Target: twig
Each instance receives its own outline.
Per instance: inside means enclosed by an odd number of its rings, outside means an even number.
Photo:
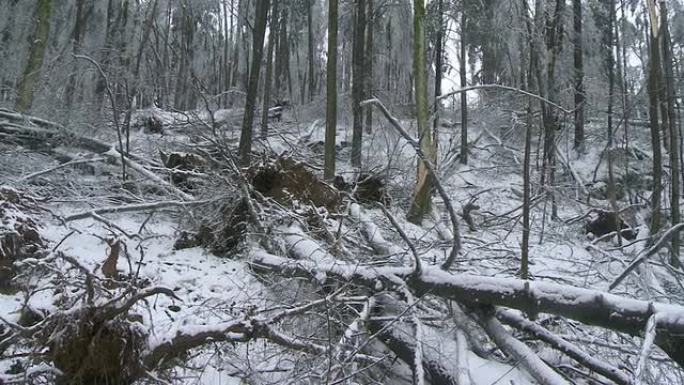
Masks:
[[[551,106],[552,106],[567,114],[573,113],[573,110],[568,110],[557,104],[541,96],[516,88],[507,86],[492,84],[487,84],[483,85],[475,85],[455,90],[446,94],[440,96],[435,100],[439,101],[452,96],[456,94],[463,93],[474,90],[483,89],[495,89],[515,92],[531,97]]]
[[[399,234],[402,239],[408,246],[414,258],[414,268],[413,275],[418,276],[422,274],[422,264],[415,246],[408,237],[391,213],[387,210],[383,204],[379,203],[377,205],[388,219],[392,225]]]

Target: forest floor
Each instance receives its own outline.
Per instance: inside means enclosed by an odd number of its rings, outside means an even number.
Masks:
[[[155,193],[154,184],[142,178],[137,185],[120,183],[120,166],[106,162],[90,162],[74,167],[66,167],[26,180],[25,176],[59,165],[52,155],[0,141],[0,184],[34,196],[40,209],[33,216],[50,252],[59,251],[74,258],[83,267],[97,276],[111,252],[111,243],[120,238],[126,247],[125,257],[118,259],[118,273],[149,285],[170,288],[178,299],[158,294],[135,306],[151,336],[160,342],[184,328],[217,324],[253,314],[258,309],[267,309],[312,298],[306,282],[271,279],[255,275],[249,265],[250,256],[262,248],[250,236],[232,251],[218,255],[200,246],[175,250],[174,245],[184,231],[196,231],[214,212],[186,207],[148,212],[105,213],[102,217],[64,220],[72,215],[112,206],[128,206],[149,201],[170,200]],[[568,148],[568,137],[558,141],[560,157],[555,191],[559,218],[551,218],[551,200],[533,199],[530,245],[531,278],[605,291],[611,283],[643,249],[648,235],[646,207],[638,199],[650,193],[637,185],[624,186],[619,203],[626,222],[638,232],[637,239],[618,245],[615,238],[598,242],[584,230],[592,209],[610,210],[602,185],[607,179],[605,161],[597,168],[605,144],[600,126],[591,125],[586,153],[580,156]],[[468,166],[459,164],[455,125],[440,130],[440,177],[458,211],[471,204],[472,228],[461,218],[463,249],[452,270],[492,277],[514,277],[520,268],[523,137],[524,125],[508,112],[475,112],[470,134],[471,150]],[[449,226],[442,200],[435,199],[436,216],[417,226],[405,220],[415,176],[415,152],[386,124],[378,120],[363,149],[365,168],[382,179],[391,201],[387,208],[416,247],[425,265],[442,264],[452,245],[443,233]],[[185,384],[299,383],[308,382],[303,355],[257,341],[240,344],[203,346],[163,376]],[[344,204],[339,215],[322,212],[323,220],[331,231],[346,234],[343,246],[363,264],[409,264],[409,249],[379,208],[369,203],[348,211]],[[305,163],[317,175],[321,175],[324,120],[304,119],[289,111],[282,122],[273,123],[269,139],[256,141],[255,152],[265,154],[268,163],[283,155]],[[550,329],[618,367],[634,366],[639,356],[641,340],[551,316],[542,316],[542,320]],[[653,301],[684,303],[684,287],[668,267],[665,254],[651,261],[617,287],[612,293]],[[46,314],[55,310],[55,290],[46,283],[69,270],[70,263],[60,262],[58,270],[29,278],[31,290],[8,291],[0,296],[0,317],[17,323],[26,305]],[[193,133],[179,128],[162,135],[136,131],[131,136],[131,151],[145,159],[158,159],[158,151],[193,151],[202,145]],[[488,361],[469,351],[466,366],[475,385],[536,383],[516,363],[492,358]],[[308,202],[291,202],[290,217],[273,220],[272,232],[284,237],[301,237],[288,248],[330,257],[333,248],[308,246],[306,240],[321,238],[307,225]],[[629,150],[616,155],[621,180],[648,174],[650,161],[646,137],[635,139]],[[437,320],[426,327],[423,345],[437,356],[452,357],[458,349],[450,323]],[[684,374],[657,349],[649,369],[650,383],[681,384]],[[352,131],[343,124],[338,133],[338,169],[348,182],[357,172],[348,163]],[[205,180],[189,192],[198,199],[233,200],[238,191],[220,191],[218,180]],[[364,221],[374,223],[379,236],[392,246],[391,253],[380,258],[364,239]],[[384,383],[410,383],[410,368],[397,360],[380,380],[377,373],[368,376]],[[573,368],[573,361],[539,344],[539,356],[556,367]],[[12,372],[21,358],[0,360],[0,373]],[[224,139],[232,146],[237,142],[237,130],[227,130]],[[578,373],[572,373],[574,383],[593,383]],[[79,157],[79,150],[65,145],[60,151]],[[540,192],[538,172],[533,172],[533,192]],[[308,333],[311,326],[294,324],[291,329]],[[320,369],[321,362],[310,362],[312,372]],[[533,164],[538,167],[539,151],[532,155]],[[160,373],[148,373],[148,379],[157,379]],[[101,138],[110,141],[115,139],[103,132]],[[408,128],[413,122],[401,121]]]

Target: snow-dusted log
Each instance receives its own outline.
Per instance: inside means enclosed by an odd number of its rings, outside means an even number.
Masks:
[[[156,210],[169,207],[184,207],[205,204],[211,201],[209,200],[204,200],[200,201],[193,201],[189,202],[179,201],[164,201],[120,206],[106,207],[87,211],[71,215],[64,218],[66,222],[88,218],[93,216],[93,214],[97,215],[111,213],[118,213],[140,211]]]
[[[275,329],[274,324],[286,316],[291,316],[310,309],[309,304],[293,309],[289,309],[270,317],[253,317],[247,316],[243,319],[234,320],[212,325],[190,325],[184,326],[168,334],[150,342],[148,349],[143,353],[143,361],[146,367],[151,368],[157,367],[165,360],[185,353],[192,349],[197,348],[212,342],[244,342],[256,339],[264,339],[287,348],[323,356],[329,355],[328,347],[297,337],[297,338],[286,335]],[[355,355],[349,360],[367,364],[374,364],[383,359],[360,353]]]
[[[29,115],[22,114],[22,113],[0,108],[0,117],[16,123],[21,124],[28,122],[34,125],[50,129],[63,129],[64,127],[60,124]]]
[[[531,376],[541,384],[550,385],[567,385],[571,384],[558,373],[552,369],[543,361],[525,344],[512,336],[496,318],[493,309],[490,307],[484,311],[480,311],[478,315],[480,322],[484,329],[500,349],[516,359],[516,360]]]
[[[117,162],[123,161],[128,168],[132,169],[141,175],[149,179],[184,199],[189,201],[194,199],[192,196],[179,189],[167,181],[161,178],[138,163],[142,159],[128,154],[124,154],[114,147],[96,139],[80,136],[64,130],[61,132],[48,130],[35,127],[20,127],[8,125],[4,125],[0,123],[0,132],[16,135],[18,134],[28,136],[36,140],[50,139],[55,137],[59,134],[72,138],[71,143],[81,148],[97,153]]]
[[[374,334],[378,334],[378,338],[399,358],[409,366],[415,370],[415,364],[414,360],[416,356],[415,343],[411,339],[411,335],[409,330],[401,331],[398,326],[392,327],[385,327],[385,323],[373,321],[369,323],[369,331]],[[433,350],[429,350],[422,353],[423,361],[423,369],[430,384],[451,385],[464,385],[459,383],[453,373],[446,367],[441,364],[442,357],[433,357]]]
[[[547,343],[555,349],[560,351],[572,358],[582,365],[599,374],[621,385],[628,385],[632,383],[628,375],[619,369],[602,360],[598,359],[583,351],[578,347],[570,343],[541,326],[524,318],[520,315],[510,311],[499,309],[496,314],[497,318],[507,324],[532,335],[537,338]]]
[[[363,236],[377,254],[382,255],[402,255],[405,251],[389,242],[383,237],[382,232],[369,217],[369,216],[362,212],[362,209],[360,205],[356,203],[351,203],[349,210],[351,216],[360,223]]]
[[[18,181],[24,182],[45,174],[64,168],[71,166],[80,164],[89,163],[99,162],[105,159],[101,157],[91,157],[89,158],[75,159],[44,170],[32,173],[21,177]]]
[[[684,368],[684,307],[644,301],[622,297],[599,291],[539,281],[533,282],[511,278],[499,278],[460,274],[452,274],[433,267],[425,267],[421,276],[412,276],[413,269],[408,267],[393,267],[371,268],[337,262],[325,263],[303,260],[295,261],[258,251],[253,254],[251,263],[257,267],[269,269],[283,274],[308,277],[315,276],[319,279],[326,277],[366,286],[378,290],[385,288],[398,288],[406,284],[417,296],[429,294],[466,303],[487,304],[517,309],[530,314],[543,313],[555,314],[573,319],[589,325],[594,325],[640,337],[651,315],[658,313],[655,343],[677,363]]]

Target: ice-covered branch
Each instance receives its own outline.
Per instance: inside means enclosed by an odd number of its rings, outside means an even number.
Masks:
[[[641,336],[649,318],[654,312],[659,314],[655,343],[661,348],[676,362],[684,367],[684,307],[673,305],[636,300],[599,291],[540,281],[532,282],[511,278],[499,278],[460,274],[452,274],[433,267],[425,267],[421,276],[412,276],[413,269],[406,267],[388,267],[372,268],[338,262],[324,263],[302,260],[296,261],[271,255],[264,252],[255,252],[252,257],[252,265],[277,271],[282,274],[306,277],[317,276],[362,285],[378,290],[385,287],[396,288],[406,285],[417,295],[426,293],[461,302],[493,305],[516,309],[529,313],[546,313],[559,315],[585,323],[636,336]]]
[[[510,356],[514,357],[519,364],[536,380],[541,384],[550,385],[569,385],[568,381],[564,379],[561,375],[552,369],[533,352],[527,345],[513,337],[495,317],[493,309],[488,309],[485,311],[479,312],[478,317],[482,326],[487,333],[497,345],[501,349]]]
[[[448,270],[453,263],[461,249],[461,242],[458,218],[448,194],[442,184],[434,164],[423,152],[418,141],[411,137],[401,125],[397,118],[393,116],[380,100],[375,98],[360,102],[361,106],[372,104],[376,106],[402,137],[407,140],[424,164],[431,176],[439,194],[442,199],[451,221],[453,230],[453,247],[447,259],[442,266],[443,270]]]
[[[620,385],[627,385],[631,384],[631,380],[624,372],[602,360],[598,359],[583,351],[578,347],[570,343],[541,326],[533,322],[527,320],[520,315],[513,312],[499,309],[496,314],[497,318],[507,324],[532,335],[537,338],[547,343],[555,349],[560,351],[577,361],[582,365]]]
[[[515,92],[531,97],[551,106],[556,108],[561,111],[567,114],[573,113],[573,111],[566,109],[559,105],[539,95],[531,93],[527,91],[517,88],[502,85],[494,84],[484,84],[482,85],[475,85],[467,87],[452,91],[446,94],[440,95],[436,100],[442,100],[456,94],[463,93],[470,91],[482,89],[492,89]]]

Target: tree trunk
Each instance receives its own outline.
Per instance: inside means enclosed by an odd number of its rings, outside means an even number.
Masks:
[[[425,0],[414,0],[414,59],[413,68],[415,83],[415,94],[418,132],[421,149],[426,156],[434,163],[435,157],[429,120],[427,83],[425,35]],[[420,223],[424,216],[431,211],[431,193],[432,179],[425,163],[419,160],[417,176],[413,202],[407,216],[408,221],[415,223]]]
[[[468,112],[467,96],[466,93],[461,93],[460,97],[461,109],[461,133],[460,156],[460,163],[464,165],[468,163]],[[460,53],[459,62],[460,84],[461,88],[465,88],[467,86],[466,55],[466,48],[467,38],[465,25],[467,20],[466,12],[462,11],[461,16],[461,30]]]
[[[15,109],[20,112],[28,112],[32,107],[34,96],[34,92],[41,74],[41,71],[48,41],[48,37],[50,29],[50,20],[52,8],[52,0],[39,0],[35,14],[35,27],[28,60],[18,84],[17,97],[15,104]]]
[[[351,158],[351,165],[360,169],[362,162],[363,113],[360,103],[364,97],[364,93],[365,83],[364,78],[365,73],[364,64],[365,51],[364,50],[366,21],[365,15],[366,11],[365,1],[359,0],[354,1],[355,7],[353,50],[352,54],[353,68],[352,100],[353,124]]]
[[[547,47],[546,80],[547,98],[552,102],[557,103],[559,99],[559,88],[556,79],[556,65],[560,54],[562,39],[562,17],[565,4],[564,0],[556,0],[554,11],[546,21],[546,31],[545,38]],[[551,198],[552,206],[552,218],[557,219],[557,204],[555,194],[553,192],[555,181],[555,169],[556,165],[555,142],[556,132],[560,127],[560,118],[557,110],[550,107],[543,107],[542,112],[544,123],[544,163],[542,181],[546,178],[546,184],[542,183],[546,188]]]
[[[72,54],[77,55],[80,53],[82,40],[84,35],[85,27],[84,0],[76,0],[76,8],[75,23],[72,35]],[[67,111],[70,111],[73,104],[74,97],[76,92],[76,86],[78,67],[76,64],[76,59],[74,59],[74,65],[67,81],[67,85],[65,91],[65,104]]]
[[[265,139],[267,137],[268,133],[269,108],[271,103],[273,63],[274,40],[277,36],[275,30],[277,26],[278,2],[274,1],[272,5],[272,12],[269,21],[269,37],[267,49],[265,78],[264,81],[264,88],[262,109],[261,132],[261,137]]]
[[[338,24],[338,5],[337,0],[329,0],[328,21],[328,53],[326,73],[326,118],[324,178],[328,181],[332,180],[335,176],[336,134],[337,112],[337,46]]]
[[[374,42],[374,38],[373,34],[375,21],[374,16],[375,9],[373,0],[367,0],[367,4],[368,8],[367,13],[367,24],[365,48],[366,48],[366,63],[365,67],[366,71],[365,77],[366,81],[366,88],[365,93],[367,98],[372,98],[374,93],[373,82],[374,50],[373,46]],[[373,112],[372,108],[366,108],[366,114],[365,129],[368,134],[372,133]]]
[[[437,151],[439,148],[439,134],[438,130],[439,124],[439,110],[440,104],[438,98],[441,94],[441,88],[443,73],[442,75],[443,67],[443,36],[444,32],[443,13],[443,0],[438,0],[437,9],[437,34],[435,44],[435,65],[434,102],[434,112],[433,129],[434,147]]]
[[[574,117],[574,124],[575,128],[574,137],[574,149],[580,153],[584,152],[584,106],[585,100],[583,79],[584,80],[582,30],[582,7],[581,0],[573,0],[573,9],[574,17],[573,21],[574,29],[573,43],[574,47],[573,54],[574,72],[575,78],[574,101],[575,108]]]
[[[675,80],[673,70],[673,61],[669,30],[668,11],[665,0],[660,2],[661,32],[660,40],[662,44],[663,60],[663,67],[665,75],[665,100],[667,107],[667,120],[670,143],[669,152],[671,172],[671,221],[674,225],[680,222],[680,147],[679,131],[677,127],[675,111]],[[679,253],[680,245],[680,240],[679,233],[675,233],[672,239],[672,248],[670,254],[670,264],[675,267],[680,267]]]
[[[607,154],[608,178],[607,196],[612,209],[615,214],[615,228],[620,228],[620,217],[616,199],[614,169],[613,164],[613,143],[614,139],[613,126],[613,114],[615,83],[615,61],[613,48],[614,32],[613,26],[615,22],[615,0],[609,0],[604,3],[608,17],[607,24],[604,31],[605,66],[608,78],[608,95],[607,118],[607,144],[606,148]],[[617,231],[617,235],[618,244],[621,245],[621,234]]]
[[[649,51],[648,78],[649,113],[651,141],[653,156],[653,189],[651,197],[651,216],[650,231],[651,235],[655,235],[660,229],[661,221],[660,213],[662,188],[662,157],[659,118],[658,117],[659,112],[660,56],[657,42],[658,38],[658,26],[654,23],[655,19],[654,14],[650,19],[650,32],[647,31]]]
[[[313,28],[312,15],[314,3],[314,0],[308,0],[307,9],[307,21],[308,43],[308,84],[309,102],[313,102],[315,94],[316,83],[315,82],[314,55],[314,43]]]
[[[269,5],[269,0],[257,0],[256,4],[254,32],[253,37],[252,58],[243,120],[239,145],[239,152],[240,164],[244,167],[249,166],[250,162],[252,139],[252,128],[254,117],[258,87],[263,48]]]

